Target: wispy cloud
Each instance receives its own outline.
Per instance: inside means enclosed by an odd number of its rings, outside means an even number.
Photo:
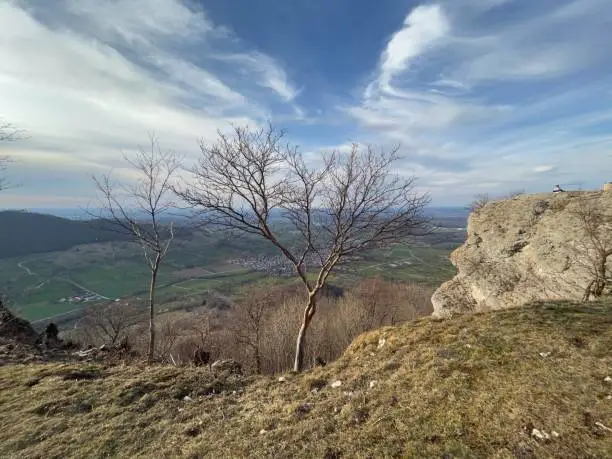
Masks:
[[[299,92],[289,80],[285,71],[273,58],[257,51],[253,51],[249,53],[224,54],[211,56],[212,58],[239,66],[241,72],[245,77],[254,78],[258,85],[270,89],[280,96],[284,101],[291,102],[296,98]]]
[[[597,0],[424,0],[411,4],[397,23],[398,4],[378,5],[374,16],[368,2],[352,2],[347,15],[339,5],[313,8],[308,0],[296,0],[290,8],[276,1],[265,15],[250,17],[255,4],[227,7],[224,2],[181,0],[0,0],[0,116],[27,130],[30,138],[0,147],[18,161],[11,167],[12,180],[24,186],[0,196],[0,207],[27,199],[28,194],[41,196],[45,187],[65,202],[72,196],[87,196],[88,173],[122,167],[121,151],[133,149],[155,131],[163,146],[183,153],[189,162],[198,154],[197,139],[211,138],[231,123],[257,125],[269,118],[280,127],[288,127],[292,142],[301,144],[315,163],[319,146],[350,143],[401,144],[404,158],[397,172],[419,175],[421,186],[430,190],[439,203],[467,202],[476,190],[502,193],[519,187],[530,191],[549,190],[549,183],[584,182],[592,187],[609,178],[612,145],[612,48],[604,41],[612,27],[612,2]],[[320,37],[313,35],[322,24],[335,26]],[[372,26],[366,33],[353,25],[362,20]]]
[[[439,198],[447,194],[449,185],[466,200],[478,184],[486,183],[495,189],[525,187],[535,190],[547,187],[541,180],[543,175],[575,177],[594,185],[603,179],[604,147],[612,138],[612,125],[607,108],[600,95],[612,82],[602,68],[612,72],[612,51],[600,41],[612,23],[612,4],[595,0],[554,2],[545,0],[540,4],[518,0],[499,0],[458,2],[442,0],[417,7],[408,11],[402,28],[392,34],[385,48],[381,50],[379,64],[358,105],[345,107],[346,113],[368,130],[378,142],[401,140],[407,156],[406,168],[421,176]],[[573,156],[577,144],[584,153],[583,165],[577,166]]]
[[[411,62],[419,56],[428,51],[443,39],[450,31],[450,25],[440,5],[428,5],[418,6],[409,13],[404,22],[404,27],[393,35],[383,53],[381,60],[379,83],[383,88],[389,85],[393,76],[408,69]]]
[[[90,172],[120,165],[122,150],[133,148],[154,131],[165,146],[183,153],[188,157],[197,154],[197,138],[215,136],[217,129],[226,129],[230,123],[257,125],[269,116],[268,104],[285,104],[287,113],[294,113],[293,101],[298,94],[283,68],[271,57],[259,51],[251,50],[226,28],[214,24],[205,12],[181,0],[112,0],[101,2],[90,0],[67,0],[54,3],[53,8],[35,1],[0,2],[0,95],[2,115],[29,133],[28,139],[4,147],[17,161],[12,169],[13,175],[23,177],[23,186],[14,193],[26,195],[35,191],[31,170],[37,164],[46,171],[55,170],[66,182],[78,174],[86,177]],[[223,68],[213,65],[213,55],[246,56]],[[73,181],[75,199],[83,194],[82,183]],[[15,196],[3,194],[0,202],[9,204]],[[262,86],[270,87],[269,94],[252,89]],[[40,175],[39,180],[46,181],[45,175]]]

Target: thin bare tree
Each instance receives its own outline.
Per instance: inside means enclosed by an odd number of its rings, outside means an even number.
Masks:
[[[577,245],[578,254],[577,261],[585,267],[591,278],[584,292],[583,301],[602,296],[606,287],[612,283],[612,275],[607,268],[608,260],[612,255],[612,215],[608,214],[592,200],[584,199],[575,214],[579,221],[586,240]]]
[[[11,161],[9,157],[5,156],[0,156],[0,191],[4,190],[10,186],[9,182],[8,181],[4,176],[4,172],[7,168]]]
[[[223,228],[258,235],[272,243],[291,263],[305,290],[306,302],[296,342],[294,371],[302,371],[306,333],[317,309],[317,295],[326,284],[330,274],[343,259],[361,254],[368,249],[389,245],[405,239],[427,224],[422,212],[429,201],[428,195],[416,191],[413,178],[404,179],[391,173],[398,159],[398,147],[388,151],[354,145],[349,153],[332,152],[321,157],[321,166],[311,167],[295,147],[283,143],[284,132],[269,127],[253,130],[246,127],[235,127],[231,135],[219,134],[218,142],[211,146],[201,143],[202,157],[193,171],[195,178],[193,185],[177,190],[178,195],[195,208],[201,210],[205,221]]]
[[[148,361],[153,361],[155,354],[155,293],[159,269],[174,238],[173,223],[159,220],[175,206],[172,200],[172,181],[180,167],[180,161],[174,153],[161,149],[156,139],[152,136],[149,150],[140,149],[132,159],[124,158],[138,175],[135,183],[119,187],[111,181],[110,174],[92,178],[102,196],[101,217],[109,220],[115,229],[128,235],[142,247],[145,259],[151,274],[149,289],[149,336]]]
[[[11,124],[0,119],[0,142],[5,142],[14,141],[23,138],[21,131]],[[12,162],[11,157],[3,155],[5,156],[0,156],[0,191],[10,187],[10,185],[7,179],[3,176],[3,172],[7,169],[8,165]]]
[[[261,285],[263,286],[251,287],[246,289],[241,298],[236,301],[233,307],[233,313],[230,319],[230,328],[235,338],[236,342],[246,347],[252,355],[254,361],[255,371],[258,375],[262,370],[262,341],[264,336],[266,319],[270,312],[270,307],[277,304],[282,300],[282,296],[276,292],[268,285]]]

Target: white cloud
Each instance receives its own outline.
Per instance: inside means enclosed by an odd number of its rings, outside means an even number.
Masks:
[[[221,61],[228,62],[241,67],[243,75],[249,78],[255,78],[258,85],[271,89],[287,102],[293,101],[298,96],[299,92],[289,80],[286,73],[282,67],[271,57],[256,51],[248,53],[241,53],[217,55],[211,56]]]
[[[474,189],[486,183],[492,193],[503,193],[515,188],[525,188],[529,191],[547,191],[551,189],[545,178],[552,174],[561,181],[597,183],[603,179],[604,149],[612,143],[612,136],[601,130],[602,123],[610,123],[610,111],[596,94],[603,94],[611,81],[597,72],[598,79],[586,78],[579,84],[569,87],[569,77],[612,62],[612,53],[601,41],[611,23],[602,18],[612,17],[612,3],[594,0],[576,1],[547,1],[549,8],[515,0],[466,1],[441,0],[437,3],[414,8],[408,15],[403,26],[381,52],[380,62],[358,105],[346,107],[346,112],[380,142],[401,141],[408,157],[404,166],[423,179],[421,184],[431,188],[434,197],[448,196],[450,186],[455,199],[467,199]],[[487,16],[493,9],[511,7],[519,19],[497,12],[492,16]],[[535,85],[548,81],[563,84],[561,92]],[[576,154],[584,155],[582,165]]]
[[[450,32],[450,25],[440,5],[422,5],[415,8],[409,13],[404,22],[404,27],[392,36],[381,58],[381,65],[379,82],[380,86],[384,87],[390,84],[393,76],[408,69],[411,61],[429,50],[438,42]]]
[[[549,172],[554,171],[557,167],[553,165],[542,165],[534,167],[533,171],[536,173],[545,173]]]
[[[75,14],[88,19],[110,38],[115,34],[132,44],[142,44],[151,45],[159,38],[171,39],[182,38],[193,38],[219,30],[207,17],[204,12],[191,9],[180,1],[155,0],[66,0],[68,10]]]
[[[456,77],[472,84],[489,80],[510,80],[519,79],[550,78],[563,75],[574,70],[581,60],[573,46],[558,47],[557,45],[550,45],[539,48],[533,46],[529,49],[518,47],[514,49],[497,49],[481,56],[468,63],[457,71]],[[465,87],[467,83],[462,83]]]
[[[74,183],[74,200],[93,193],[93,188],[81,189],[88,182],[74,179],[122,165],[122,151],[132,149],[147,140],[147,133],[154,132],[163,146],[185,154],[188,160],[198,154],[197,139],[215,137],[217,129],[227,129],[231,123],[257,126],[269,111],[265,106],[270,100],[266,95],[250,90],[248,98],[243,91],[255,82],[242,78],[241,71],[251,72],[255,63],[237,62],[220,74],[194,58],[206,58],[219,41],[244,48],[223,29],[212,24],[203,11],[190,10],[182,0],[116,0],[101,2],[90,0],[71,0],[54,3],[52,25],[40,20],[35,5],[28,2],[0,2],[0,115],[26,131],[30,138],[3,147],[17,162],[11,169],[12,176],[23,186],[8,194],[0,194],[0,205],[14,205],[16,197],[35,193],[38,185],[52,180],[50,190],[62,183]],[[256,53],[263,77],[281,100],[292,100],[297,93],[282,68],[268,55]],[[196,54],[181,54],[181,46],[194,46],[202,44],[203,52]],[[67,5],[71,11],[61,10],[60,5]],[[39,176],[31,171],[38,164]]]

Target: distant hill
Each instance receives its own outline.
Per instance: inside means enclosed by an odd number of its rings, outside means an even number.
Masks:
[[[105,223],[99,220],[77,221],[44,214],[33,213],[22,211],[2,211],[0,215],[0,258],[5,258],[25,255],[35,253],[65,250],[77,245],[98,242],[127,239],[125,235],[105,229]]]

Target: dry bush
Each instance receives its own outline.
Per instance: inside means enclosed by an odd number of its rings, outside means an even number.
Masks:
[[[197,350],[209,351],[212,343],[211,337],[216,319],[213,314],[206,311],[200,311],[180,315],[178,318],[172,317],[165,318],[160,315],[160,321],[158,359],[172,363],[176,365],[182,365],[194,363],[194,355]]]
[[[324,361],[336,360],[356,336],[366,331],[386,325],[395,325],[431,313],[431,289],[417,284],[406,284],[367,278],[342,297],[323,297],[319,299],[319,313],[312,325],[312,332],[305,346],[305,362],[311,364],[318,358]],[[295,330],[300,327],[300,318],[295,312],[301,308],[300,296],[286,297],[270,289],[258,292],[256,288],[249,290],[248,301],[239,302],[226,329],[215,334],[218,356],[239,360],[252,370],[270,374],[286,371],[292,368],[295,349]]]
[[[301,324],[301,318],[296,312],[304,306],[300,294],[300,284],[278,285],[262,284],[248,287],[237,297],[233,306],[229,311],[200,308],[190,312],[161,314],[158,318],[158,346],[155,360],[180,365],[193,365],[194,353],[199,350],[208,353],[211,362],[218,359],[233,359],[239,361],[248,372],[272,374],[290,370],[293,366],[296,346],[295,335]],[[388,325],[396,325],[431,313],[432,309],[430,299],[433,292],[431,288],[413,283],[392,282],[379,279],[365,279],[341,296],[337,296],[337,288],[329,288],[326,295],[319,295],[317,319],[312,322],[312,332],[305,345],[305,361],[308,367],[318,358],[324,361],[336,360],[357,336],[366,331]],[[141,310],[138,323],[132,322],[121,330],[123,336],[128,336],[132,348],[141,355],[146,355],[148,348],[148,325]],[[116,307],[117,318],[129,309]],[[109,309],[99,312],[106,320]]]
[[[575,248],[576,252],[576,261],[586,269],[590,276],[590,280],[584,291],[583,302],[599,298],[612,284],[612,275],[610,271],[608,258],[612,257],[612,214],[607,213],[605,209],[591,201],[583,199],[578,210],[573,213],[578,219],[585,237],[583,241],[579,241]]]
[[[499,201],[503,200],[512,199],[525,194],[525,190],[513,190],[503,195],[494,198],[487,193],[475,194],[473,201],[465,208],[471,212],[476,212],[483,208],[487,204],[494,201]]]
[[[103,344],[110,345],[115,345],[130,335],[131,329],[143,318],[138,309],[123,303],[109,303],[111,304],[93,306],[87,309],[82,317],[76,324],[71,336],[75,340],[86,345],[98,346]]]
[[[467,210],[471,212],[476,212],[481,209],[488,203],[492,201],[491,196],[490,198],[489,194],[483,193],[485,194],[479,194],[475,195],[473,201],[467,206]]]
[[[431,296],[433,292],[430,288],[411,283],[407,284],[376,279],[365,279],[343,297],[336,300],[327,300],[322,306],[320,319],[313,326],[313,337],[307,346],[311,363],[317,356],[328,361],[337,359],[357,336],[366,331],[390,325],[395,325],[432,313]]]

